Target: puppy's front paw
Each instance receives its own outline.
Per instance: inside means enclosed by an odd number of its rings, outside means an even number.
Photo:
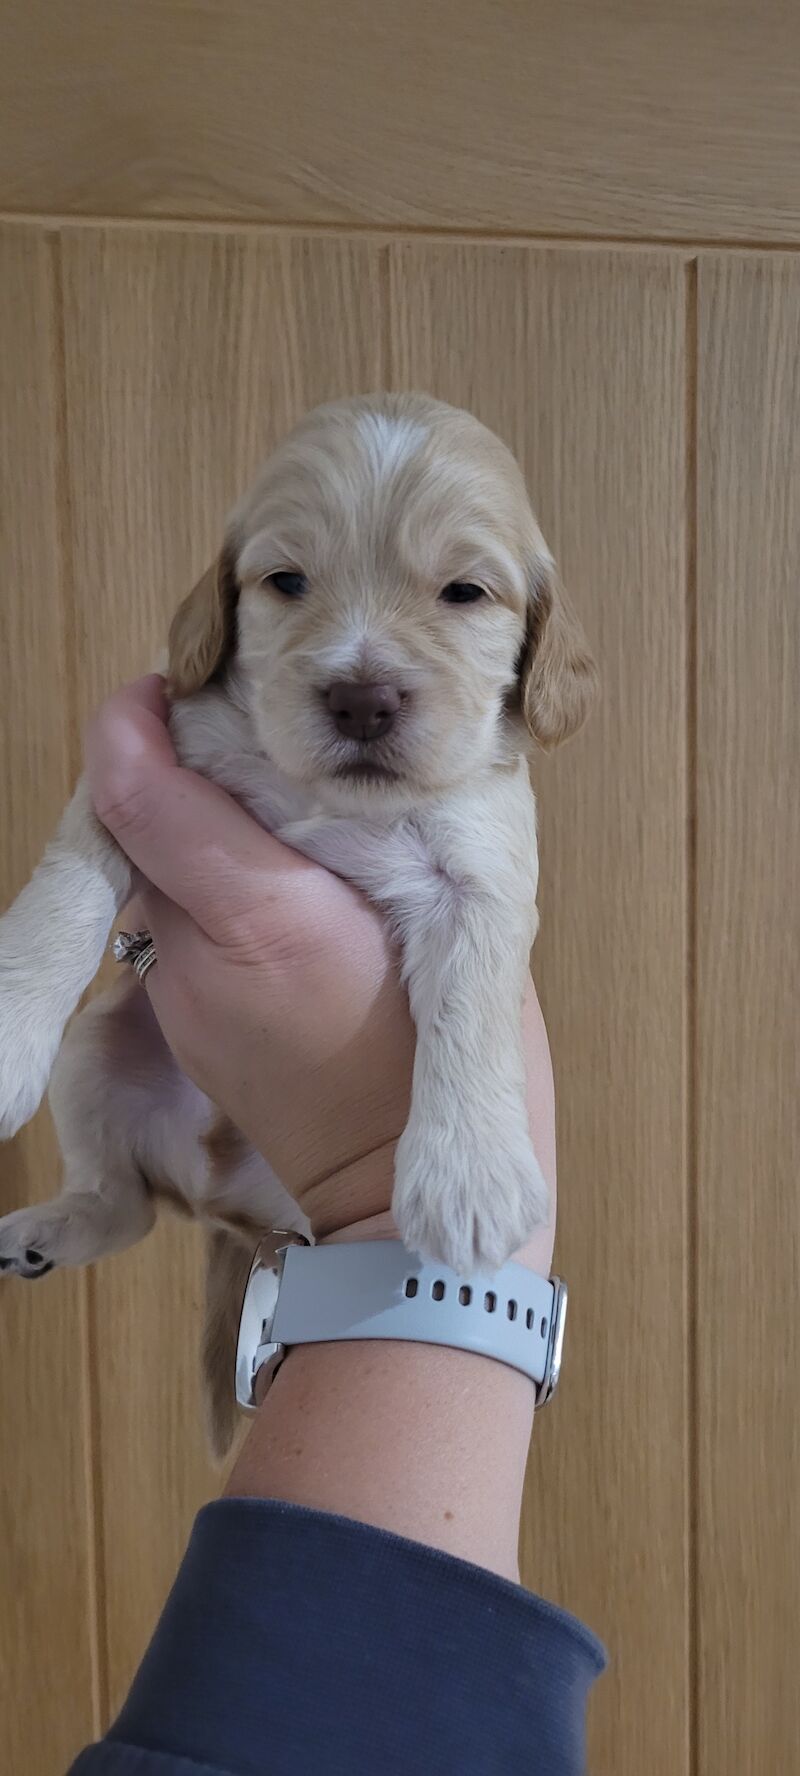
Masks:
[[[35,1113],[45,1092],[60,1040],[60,1027],[53,1027],[45,1008],[33,1005],[16,990],[12,991],[4,986],[0,966],[0,1139],[10,1139]]]
[[[496,1271],[525,1243],[535,1228],[548,1222],[549,1194],[525,1125],[515,1130],[465,1127],[443,1131],[412,1117],[398,1145],[393,1210],[399,1233],[408,1249],[442,1261],[461,1275]]]

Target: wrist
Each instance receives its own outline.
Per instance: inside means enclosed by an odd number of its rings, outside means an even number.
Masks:
[[[316,1243],[398,1238],[398,1231],[390,1207],[393,1189],[396,1142],[392,1140],[380,1148],[357,1159],[344,1169],[322,1180],[303,1195],[302,1206],[310,1221]],[[530,1241],[514,1255],[515,1261],[546,1277],[551,1273],[554,1237],[554,1221],[547,1226],[536,1230]]]
[[[393,1190],[396,1141],[392,1140],[356,1158],[346,1166],[328,1175],[302,1193],[301,1205],[309,1220],[315,1241],[321,1243],[336,1240],[376,1238],[397,1238],[397,1232],[390,1209]]]

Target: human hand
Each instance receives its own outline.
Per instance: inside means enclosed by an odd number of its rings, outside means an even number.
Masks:
[[[393,1233],[390,1210],[395,1145],[408,1116],[415,1036],[393,949],[378,914],[354,889],[276,841],[217,786],[178,765],[166,725],[167,707],[163,681],[153,675],[114,695],[93,722],[87,738],[87,769],[96,811],[143,877],[141,919],[153,933],[159,962],[148,974],[146,988],[167,1041],[184,1071],[220,1106],[263,1154],[304,1210],[317,1238]],[[552,1072],[543,1020],[532,986],[523,1011],[532,1140],[554,1199],[555,1168]],[[546,1275],[551,1264],[553,1225],[538,1232],[522,1257]]]

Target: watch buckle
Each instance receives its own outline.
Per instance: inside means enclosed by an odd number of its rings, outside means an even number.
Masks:
[[[286,1354],[284,1345],[270,1338],[287,1251],[293,1245],[309,1246],[310,1241],[300,1234],[291,1230],[276,1229],[262,1238],[254,1254],[242,1302],[237,1341],[234,1387],[237,1404],[244,1412],[255,1413]],[[257,1396],[255,1387],[260,1376],[261,1382]]]
[[[556,1276],[551,1276],[550,1280],[554,1290],[554,1296],[550,1324],[544,1376],[536,1394],[536,1410],[548,1403],[556,1389],[560,1376],[568,1298],[567,1284]]]

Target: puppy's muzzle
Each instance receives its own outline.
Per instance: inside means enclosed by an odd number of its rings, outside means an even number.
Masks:
[[[384,684],[368,684],[340,681],[330,685],[326,695],[327,705],[337,730],[345,738],[361,742],[370,742],[384,737],[393,726],[403,700],[402,694],[395,686]]]

